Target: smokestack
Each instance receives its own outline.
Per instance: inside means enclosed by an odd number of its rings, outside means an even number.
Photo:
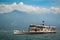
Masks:
[[[45,23],[44,19],[42,22],[42,26],[44,26],[44,21]]]

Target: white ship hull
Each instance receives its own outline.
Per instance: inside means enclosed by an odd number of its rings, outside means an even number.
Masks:
[[[19,32],[19,30],[15,31],[14,30],[14,34],[39,34],[50,33],[56,33],[56,31],[42,31],[32,32],[34,31],[28,32]]]

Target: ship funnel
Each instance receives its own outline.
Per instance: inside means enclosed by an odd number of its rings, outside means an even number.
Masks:
[[[45,23],[44,19],[42,22],[42,26],[44,26],[44,21]]]

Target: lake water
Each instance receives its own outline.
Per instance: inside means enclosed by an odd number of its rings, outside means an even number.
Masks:
[[[28,34],[24,35],[13,35],[13,32],[11,31],[7,31],[5,32],[0,32],[0,40],[60,40],[60,33],[59,32],[55,33],[43,34],[30,34],[26,35]]]

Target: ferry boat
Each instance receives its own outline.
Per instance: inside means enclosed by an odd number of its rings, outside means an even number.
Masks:
[[[32,25],[34,24],[29,25],[29,26],[28,30],[14,30],[13,33],[16,34],[36,34],[49,33],[56,33],[56,26],[46,26],[45,27],[44,22],[43,20],[41,25]]]

